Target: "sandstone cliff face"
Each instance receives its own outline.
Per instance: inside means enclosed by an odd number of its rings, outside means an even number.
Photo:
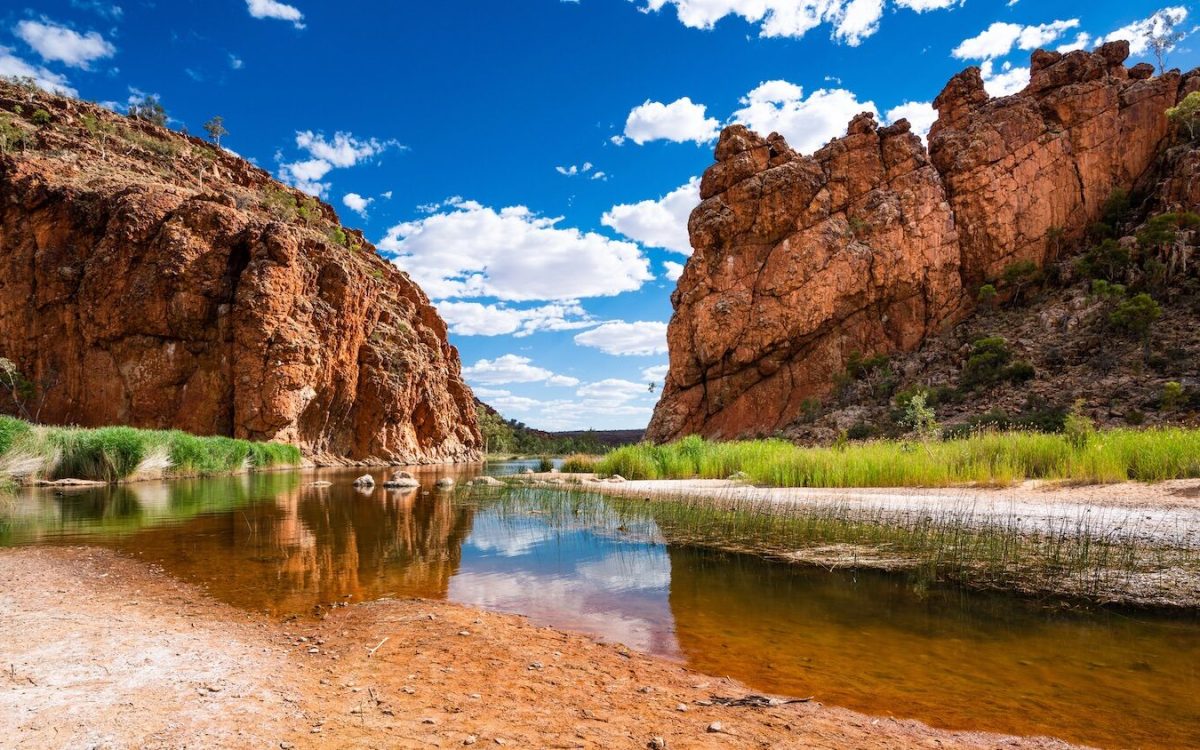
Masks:
[[[88,425],[121,424],[296,443],[314,461],[408,462],[462,460],[477,456],[480,443],[471,393],[461,380],[458,353],[447,341],[445,325],[419,288],[356,234],[341,231],[331,209],[277,184],[264,172],[204,142],[110,114],[98,107],[3,85],[0,90],[0,115],[26,135],[26,144],[0,156],[0,355],[13,360],[34,388],[20,406],[43,422]],[[39,108],[50,114],[49,124],[29,117]]]
[[[1046,263],[1066,242],[1083,235],[1115,188],[1130,189],[1147,176],[1169,131],[1164,112],[1197,83],[1196,74],[1155,76],[1148,65],[1125,68],[1128,43],[1107,44],[1095,52],[1034,53],[1030,86],[1016,96],[989,99],[976,67],[952,78],[934,104],[940,110],[926,149],[904,121],[880,128],[869,114],[854,118],[847,133],[810,157],[796,155],[776,133],[764,139],[740,126],[727,127],[716,148],[716,162],[703,175],[700,204],[688,223],[694,250],[672,299],[675,310],[668,332],[670,371],[648,432],[650,439],[667,440],[693,433],[722,438],[772,434],[795,421],[807,399],[827,394],[852,353],[887,354],[913,350],[927,338],[970,313],[978,286],[1018,260]]]

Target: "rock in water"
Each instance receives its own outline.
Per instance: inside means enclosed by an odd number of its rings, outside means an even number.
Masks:
[[[764,138],[737,124],[724,130],[701,184],[701,202],[689,219],[693,253],[671,299],[675,310],[669,328],[670,369],[646,437],[659,442],[693,434],[723,438],[771,434],[795,422],[808,399],[828,394],[854,351],[867,356],[909,351],[970,312],[979,285],[1016,261],[1047,262],[1062,241],[1084,236],[1115,188],[1129,190],[1154,162],[1169,131],[1165,111],[1200,84],[1200,73],[1153,75],[1143,67],[1125,68],[1129,44],[1115,41],[1092,52],[1034,52],[1030,85],[1017,95],[992,100],[976,67],[954,76],[934,103],[940,113],[925,147],[905,120],[880,128],[869,113],[855,117],[846,134],[810,156],[797,155],[777,133]]]
[[[373,487],[375,484],[375,480],[370,474],[359,476],[353,483],[353,486],[358,487]]]
[[[354,231],[341,228],[332,208],[273,180],[269,174],[206,142],[114,114],[98,106],[40,92],[27,94],[8,82],[0,84],[0,113],[37,140],[0,160],[0,351],[36,386],[41,422],[94,425],[121,424],[294,443],[317,462],[349,459],[390,464],[478,459],[482,445],[471,393],[462,380],[458,352],[448,343],[446,326],[419,287]],[[44,108],[51,122],[38,128],[27,117]]]
[[[435,487],[441,489],[449,489],[455,487],[455,480],[450,477],[442,477],[435,482]]]

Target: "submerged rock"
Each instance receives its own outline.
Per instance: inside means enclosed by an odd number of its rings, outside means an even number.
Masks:
[[[353,486],[358,487],[374,487],[375,481],[371,475],[367,474],[361,476],[354,480]]]

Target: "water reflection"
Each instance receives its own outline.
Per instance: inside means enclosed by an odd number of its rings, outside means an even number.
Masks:
[[[581,631],[684,661],[702,671],[735,677],[760,690],[817,697],[828,703],[926,721],[937,726],[1056,736],[1103,746],[1200,747],[1200,628],[1195,619],[1053,612],[1012,598],[939,589],[918,591],[896,576],[812,570],[666,544],[651,516],[614,514],[605,501],[545,493],[506,499],[458,496],[433,487],[443,475],[466,481],[483,467],[414,469],[423,485],[418,489],[356,491],[350,484],[361,471],[289,472],[75,491],[31,490],[0,506],[0,545],[90,542],[151,561],[239,607],[285,616],[335,601],[414,596],[438,598],[527,615],[536,623]]]

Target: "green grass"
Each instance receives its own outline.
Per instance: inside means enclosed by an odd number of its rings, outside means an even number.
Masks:
[[[1027,479],[1058,480],[1091,483],[1106,483],[1133,480],[1149,482],[1200,477],[1200,429],[1161,428],[1143,430],[1119,429],[1097,432],[1081,440],[1066,435],[1019,432],[982,433],[965,438],[930,443],[881,441],[826,448],[803,448],[781,440],[710,442],[694,436],[666,445],[639,444],[615,449],[602,458],[597,467],[598,473],[633,479],[726,478],[740,471],[757,484],[788,487],[933,487],[972,483],[999,485]]]
[[[197,436],[176,430],[147,430],[121,426],[92,428],[37,426],[9,417],[0,417],[0,475],[55,479],[70,478],[116,482],[140,474],[160,474],[164,476],[208,476],[250,469],[262,469],[278,466],[299,465],[301,458],[298,447],[283,444],[255,442],[219,436]]]

